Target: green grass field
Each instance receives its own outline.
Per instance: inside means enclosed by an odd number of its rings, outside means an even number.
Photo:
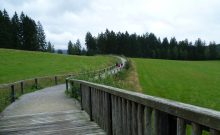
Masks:
[[[151,95],[170,99],[183,102],[200,106],[210,108],[217,110],[220,110],[220,61],[183,61],[167,60],[145,59],[132,59],[135,63],[137,67],[138,77],[144,93]]]
[[[115,58],[107,56],[75,56],[65,55],[46,53],[38,52],[22,51],[14,50],[0,49],[0,84],[3,83],[7,83],[19,80],[26,79],[34,77],[38,77],[42,76],[62,74],[73,72],[76,73],[81,71],[92,70],[107,66],[113,64],[116,60]]]

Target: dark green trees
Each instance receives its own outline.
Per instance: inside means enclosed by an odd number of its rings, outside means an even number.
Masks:
[[[70,40],[68,43],[67,55],[68,54],[73,55],[81,55],[82,51],[81,48],[81,44],[78,38],[76,42],[76,43],[73,44]]]
[[[46,50],[47,52],[54,53],[55,52],[54,45],[52,45],[50,41],[47,43],[47,49]]]
[[[89,31],[86,35],[85,42],[87,47],[87,51],[88,55],[97,54],[117,54],[121,55],[122,54],[129,57],[136,57],[153,58],[181,60],[197,60],[216,59],[220,59],[220,50],[218,46],[213,42],[207,45],[200,39],[196,40],[194,44],[193,44],[186,39],[182,41],[177,42],[176,38],[174,37],[169,40],[165,37],[162,41],[158,38],[152,33],[147,33],[142,35],[132,34],[127,33],[129,32],[122,33],[120,32],[116,33],[107,29],[104,33],[100,33],[97,37],[93,37]]]
[[[98,53],[99,48],[98,50],[97,46],[96,41],[95,39],[90,32],[87,32],[86,35],[85,39],[87,50],[88,55],[92,55]]]
[[[21,24],[21,23],[16,12],[15,13],[11,20],[12,24],[12,34],[13,32],[12,37],[13,44],[12,42],[12,48],[17,49],[21,47],[21,42],[22,38],[21,27],[20,28]]]
[[[67,55],[68,54],[73,54],[73,44],[70,40],[68,43]]]
[[[12,25],[8,14],[6,10],[2,11],[4,12],[0,12],[0,47],[5,48],[12,48],[13,45],[11,44],[13,43],[12,40],[12,27],[11,27]]]
[[[44,32],[42,24],[38,21],[37,26],[37,41],[39,45],[39,50],[42,51],[46,51],[47,46],[45,33]]]
[[[16,14],[16,11],[11,19],[10,18],[6,10],[2,11],[4,12],[0,11],[0,48],[20,49],[24,50],[39,51],[45,51],[47,50],[46,37],[42,26],[40,22],[39,21],[37,25],[34,20],[29,17],[22,12],[19,19],[17,12]]]

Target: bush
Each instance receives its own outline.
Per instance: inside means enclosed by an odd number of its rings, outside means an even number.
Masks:
[[[131,61],[129,60],[127,60],[125,64],[125,69],[128,70],[131,66]]]

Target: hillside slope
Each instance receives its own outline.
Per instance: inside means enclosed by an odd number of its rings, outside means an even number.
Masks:
[[[115,62],[115,58],[107,56],[76,56],[64,55],[38,52],[22,51],[18,50],[0,49],[0,84],[2,83],[6,83],[24,79],[35,77],[50,75],[63,74],[73,72],[78,72],[88,70],[97,69],[114,63]]]

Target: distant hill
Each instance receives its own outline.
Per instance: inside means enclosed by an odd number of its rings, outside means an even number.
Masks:
[[[67,54],[67,50],[66,50],[59,49],[54,51],[57,53],[59,51],[57,50],[61,50],[63,54]]]

